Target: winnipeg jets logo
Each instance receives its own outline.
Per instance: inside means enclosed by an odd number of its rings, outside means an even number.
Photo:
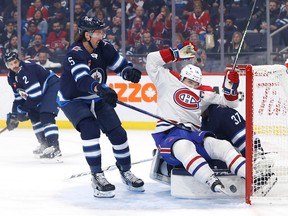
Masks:
[[[196,94],[188,89],[184,88],[180,88],[182,89],[178,89],[174,94],[173,98],[176,104],[182,107],[183,108],[192,110],[197,109],[199,109],[199,104],[201,100],[201,98]]]
[[[78,46],[76,46],[72,48],[72,50],[77,52],[78,51],[82,51],[82,48]]]
[[[92,52],[91,57],[97,59],[98,58],[98,54],[94,53],[93,54]]]
[[[94,69],[90,71],[90,74],[92,78],[96,80],[100,83],[103,83],[104,78],[103,76],[105,72],[104,72],[102,68],[94,68]]]

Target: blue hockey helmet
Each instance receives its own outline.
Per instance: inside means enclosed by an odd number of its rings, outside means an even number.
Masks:
[[[19,60],[18,54],[15,52],[8,52],[10,53],[6,53],[4,57],[4,60],[6,64],[11,61],[15,59],[18,59]]]
[[[85,31],[91,31],[103,29],[105,26],[105,24],[101,21],[95,17],[82,16],[80,19],[78,29],[79,27],[80,34],[84,32]]]

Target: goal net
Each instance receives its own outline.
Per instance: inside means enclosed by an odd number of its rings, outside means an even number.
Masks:
[[[246,168],[246,202],[251,204],[251,201],[259,199],[262,200],[283,199],[288,198],[288,85],[288,77],[285,65],[263,65],[257,66],[245,65],[246,79]]]

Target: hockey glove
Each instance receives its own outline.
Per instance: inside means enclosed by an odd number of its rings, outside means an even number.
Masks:
[[[195,56],[197,49],[195,45],[190,41],[184,41],[183,43],[177,44],[179,45],[175,48],[172,48],[171,50],[174,56],[174,61],[181,60],[186,60],[195,57]]]
[[[101,97],[104,101],[113,107],[116,107],[116,103],[118,99],[118,96],[116,92],[108,86],[105,84],[99,84],[96,86],[97,90],[96,94]]]
[[[18,127],[19,123],[18,118],[17,120],[17,115],[14,113],[8,113],[7,116],[6,125],[8,130],[11,131],[16,128]]]
[[[140,81],[141,77],[141,73],[138,69],[130,67],[125,67],[127,68],[124,68],[121,74],[123,79],[129,81],[133,82],[134,83],[138,83]]]
[[[21,122],[29,120],[28,111],[29,110],[26,110],[23,106],[19,105],[17,107],[17,119]]]
[[[224,79],[223,85],[224,95],[226,98],[227,99],[232,101],[238,98],[238,94],[237,89],[239,85],[239,75],[237,71],[233,70],[227,70]]]

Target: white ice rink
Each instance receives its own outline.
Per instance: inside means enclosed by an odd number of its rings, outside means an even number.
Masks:
[[[84,172],[89,170],[83,155],[79,134],[74,130],[60,130],[60,142],[64,162],[60,164],[42,164],[33,157],[32,151],[36,145],[36,139],[31,129],[15,129],[13,132],[6,131],[0,134],[0,216],[7,216],[77,216],[107,216],[111,215],[118,216],[177,216],[204,216],[208,215],[225,216],[266,216],[270,215],[281,216],[287,215],[288,209],[288,201],[278,202],[274,201],[261,203],[255,203],[251,206],[245,204],[244,199],[222,199],[206,200],[178,199],[170,196],[170,191],[168,186],[155,182],[149,178],[151,161],[132,166],[132,171],[145,181],[145,193],[134,193],[127,191],[121,181],[117,170],[106,171],[106,178],[116,186],[116,197],[111,199],[93,198],[89,175],[67,180],[71,175]],[[128,131],[129,143],[133,161],[151,158],[154,144],[150,135],[151,131]],[[103,158],[103,167],[114,164],[111,146],[106,137],[102,136],[101,143]]]

